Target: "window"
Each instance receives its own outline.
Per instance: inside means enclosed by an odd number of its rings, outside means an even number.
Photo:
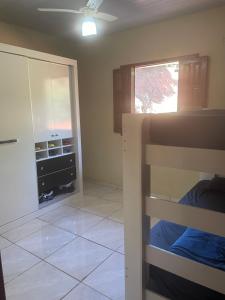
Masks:
[[[208,56],[192,55],[180,57],[172,59],[165,59],[161,61],[152,62],[127,65],[121,67],[113,71],[113,96],[114,118],[114,132],[122,134],[122,115],[125,113],[159,113],[201,109],[207,107],[208,70]]]
[[[153,65],[143,66],[135,68],[135,113],[154,113],[173,112],[177,111],[178,105],[178,89],[179,67],[179,62],[172,62],[167,64]]]

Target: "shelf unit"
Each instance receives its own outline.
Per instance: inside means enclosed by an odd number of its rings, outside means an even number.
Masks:
[[[72,136],[71,138],[55,139],[57,140],[47,141],[35,143],[35,147],[36,161],[40,161],[43,160],[57,157],[74,153],[74,139]]]

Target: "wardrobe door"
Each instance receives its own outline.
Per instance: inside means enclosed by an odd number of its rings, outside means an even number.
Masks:
[[[50,68],[51,64],[47,62],[42,61],[33,59],[29,59],[29,68],[30,84],[30,88],[32,104],[33,118],[34,130],[34,134],[35,142],[39,142],[51,140],[56,138],[54,134],[53,120],[52,103],[52,87],[51,72]]]
[[[31,106],[29,94],[28,63],[25,57],[0,52],[0,64],[1,68],[0,77],[0,225],[1,225],[30,213],[38,208],[35,159],[32,121]]]
[[[69,67],[67,66],[51,63],[51,67],[52,93],[52,104],[53,122],[54,132],[59,138],[63,138],[72,137],[71,111],[70,79],[69,74]]]

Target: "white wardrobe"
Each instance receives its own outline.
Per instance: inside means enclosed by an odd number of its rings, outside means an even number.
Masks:
[[[54,137],[70,138],[72,134],[71,112],[70,91],[69,70],[68,66],[32,59],[28,60],[30,79],[30,86],[32,103],[34,131],[34,136],[35,142],[47,141],[56,138]]]
[[[62,157],[66,161],[65,156],[74,154],[74,158],[76,165],[76,192],[82,192],[82,164],[80,134],[79,106],[76,61],[43,53],[6,45],[0,43],[0,226],[24,216],[39,209],[38,192],[39,185],[48,183],[48,176],[38,178],[38,165],[42,160],[44,165],[54,167],[54,157]],[[68,170],[65,176],[69,175]]]

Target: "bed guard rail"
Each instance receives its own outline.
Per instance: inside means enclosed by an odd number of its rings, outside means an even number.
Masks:
[[[156,300],[165,298],[154,293],[146,289],[146,282],[148,279],[146,275],[146,264],[151,264],[189,280],[225,294],[225,272],[191,260],[153,246],[148,245],[149,238],[150,218],[155,217],[161,219],[166,220],[182,225],[195,228],[225,237],[225,215],[222,213],[180,204],[161,199],[145,196],[150,195],[150,169],[151,165],[199,171],[204,172],[221,174],[225,175],[225,149],[199,149],[192,146],[188,148],[165,145],[157,145],[149,144],[149,136],[151,136],[151,116],[143,114],[126,114],[123,118],[123,181],[124,203],[125,235],[125,250],[126,254],[125,258],[126,272],[126,300]],[[225,113],[219,113],[220,120],[219,124],[221,129],[221,115],[225,117]],[[222,131],[214,133],[219,137]],[[207,117],[211,112],[207,112],[205,121],[207,122]],[[199,114],[192,114],[196,118]],[[212,116],[216,116],[215,111]]]

